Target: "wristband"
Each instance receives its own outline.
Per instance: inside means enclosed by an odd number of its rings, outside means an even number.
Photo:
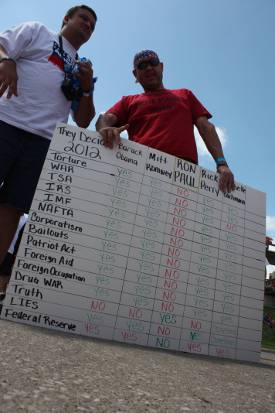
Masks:
[[[220,164],[222,162],[226,162],[225,158],[223,157],[219,157],[215,159],[216,164]]]
[[[228,166],[228,165],[224,157],[219,157],[215,159],[215,161],[218,169],[219,166]]]
[[[96,83],[97,79],[97,77],[93,77],[92,82],[92,83],[91,87],[89,91],[83,91],[82,89],[82,95],[80,96],[88,97],[92,96],[94,91],[94,84]]]
[[[0,58],[0,63],[2,63],[4,61],[11,61],[15,63],[16,65],[16,61],[12,58],[10,57],[2,57],[4,58]]]
[[[222,166],[227,166],[228,168],[228,165],[224,157],[219,157],[215,159],[217,170],[218,172],[219,167]]]
[[[82,96],[87,97],[88,97],[92,96],[93,92],[89,91],[90,92],[84,92],[83,90],[82,95]]]

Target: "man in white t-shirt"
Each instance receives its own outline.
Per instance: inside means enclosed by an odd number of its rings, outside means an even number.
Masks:
[[[97,19],[96,13],[88,6],[82,5],[71,8],[65,15],[60,33],[53,33],[41,23],[35,22],[24,23],[0,34],[0,266],[6,254],[17,229],[20,216],[24,213],[28,213],[56,123],[61,122],[67,122],[70,111],[75,122],[81,127],[87,128],[95,114],[95,110],[93,102],[93,91],[94,81],[91,61],[84,59],[79,59],[77,52],[80,47],[89,40],[94,30]]]

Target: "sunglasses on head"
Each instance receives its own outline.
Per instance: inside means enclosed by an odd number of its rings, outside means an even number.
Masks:
[[[140,70],[145,70],[149,65],[153,67],[156,67],[160,62],[158,58],[153,58],[145,61],[143,61],[138,64],[137,63],[137,68]]]

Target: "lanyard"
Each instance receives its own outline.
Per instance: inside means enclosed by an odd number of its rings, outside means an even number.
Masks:
[[[71,72],[67,70],[66,71],[66,66],[67,66],[64,56],[63,41],[62,37],[63,36],[59,35],[59,45],[61,57],[64,64],[64,71],[66,75],[69,73]],[[79,58],[78,54],[76,52],[75,59],[76,60],[80,59]]]

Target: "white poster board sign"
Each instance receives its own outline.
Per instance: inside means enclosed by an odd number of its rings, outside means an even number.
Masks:
[[[104,148],[98,133],[66,125],[58,125],[39,181],[0,317],[10,320],[77,334],[166,349],[245,360],[258,361],[260,357],[265,259],[265,194],[238,183],[234,193],[225,195],[218,190],[218,177],[216,173],[150,148],[125,140],[114,150]]]

